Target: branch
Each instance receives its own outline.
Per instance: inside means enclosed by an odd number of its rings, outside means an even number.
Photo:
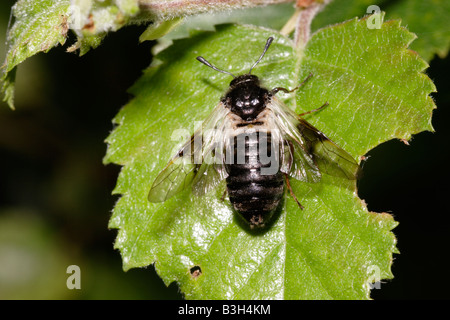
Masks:
[[[252,7],[274,4],[286,3],[293,2],[293,0],[158,0],[139,0],[140,10],[145,11],[158,19],[162,20],[171,19],[176,17],[196,14],[206,12],[222,11],[227,10]]]
[[[297,5],[299,11],[297,15],[297,20],[295,29],[294,40],[295,46],[299,49],[303,49],[306,45],[310,38],[311,32],[311,23],[314,18],[326,5],[333,0],[326,0],[315,2],[298,0]]]

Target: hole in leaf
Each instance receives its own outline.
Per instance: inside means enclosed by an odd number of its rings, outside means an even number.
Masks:
[[[202,273],[201,268],[199,266],[195,266],[190,269],[190,273],[192,277],[193,279],[194,277],[194,279],[199,277]]]

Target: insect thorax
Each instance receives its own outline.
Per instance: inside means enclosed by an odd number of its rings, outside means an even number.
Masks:
[[[223,100],[225,104],[232,112],[240,117],[244,121],[252,121],[266,108],[267,101],[270,97],[268,90],[260,86],[259,80],[257,76],[248,74],[244,74],[233,79],[230,84],[230,88]]]

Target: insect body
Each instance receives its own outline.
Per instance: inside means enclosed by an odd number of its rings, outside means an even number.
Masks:
[[[252,69],[260,62],[273,40],[271,36],[267,41],[263,52],[247,74],[236,76],[228,72],[217,68],[201,57],[196,58],[201,62],[217,71],[234,76],[228,91],[201,127],[170,161],[153,183],[148,198],[150,202],[162,202],[191,185],[195,194],[202,195],[226,178],[228,196],[233,207],[252,228],[265,226],[279,206],[283,197],[286,185],[299,206],[303,208],[290,188],[288,176],[304,182],[318,182],[321,178],[321,172],[350,179],[357,179],[359,166],[351,156],[335,144],[323,134],[278,100],[275,95],[278,91],[291,92],[297,89],[289,90],[279,87],[269,90],[261,86],[258,77],[251,74]]]

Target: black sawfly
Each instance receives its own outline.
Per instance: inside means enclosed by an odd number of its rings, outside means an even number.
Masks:
[[[215,70],[229,75],[233,77],[228,90],[215,108],[200,127],[172,158],[153,183],[148,196],[149,202],[163,202],[191,185],[195,195],[203,195],[212,189],[225,178],[230,202],[237,213],[249,224],[250,228],[261,228],[265,226],[279,206],[284,195],[286,187],[299,206],[304,209],[290,187],[289,177],[305,182],[314,183],[320,181],[322,173],[349,179],[357,179],[360,171],[360,166],[351,156],[301,117],[325,107],[328,103],[317,109],[298,115],[281,102],[275,95],[279,91],[290,93],[302,86],[313,75],[311,74],[297,87],[291,90],[280,87],[269,90],[261,86],[259,78],[251,73],[253,69],[261,60],[274,40],[269,36],[261,55],[246,74],[236,76],[213,65],[201,56],[197,57],[198,61]]]

